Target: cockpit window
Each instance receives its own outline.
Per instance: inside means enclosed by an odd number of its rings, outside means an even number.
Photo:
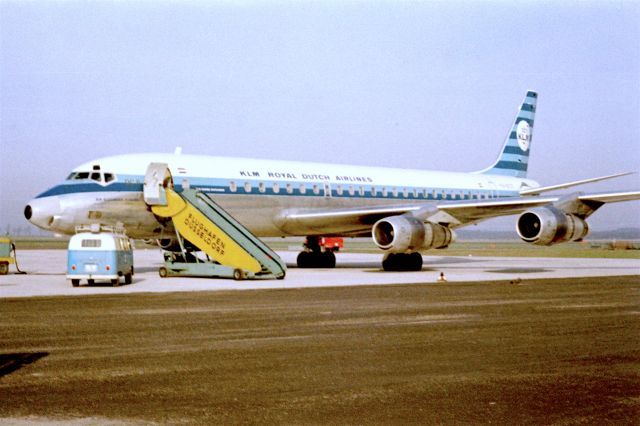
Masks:
[[[116,180],[116,176],[112,173],[102,173],[98,171],[91,172],[72,172],[67,178],[67,180],[90,180],[101,183],[109,183]]]

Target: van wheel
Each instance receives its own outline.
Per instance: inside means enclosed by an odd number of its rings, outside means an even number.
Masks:
[[[168,276],[168,272],[166,267],[160,267],[159,270],[159,276],[162,278],[166,278]]]
[[[125,274],[125,284],[131,284],[132,282],[132,274]]]
[[[116,279],[112,279],[111,282],[113,287],[118,287],[119,285],[119,280],[117,277]]]
[[[244,279],[244,274],[242,270],[240,269],[235,269],[233,272],[233,279],[237,281],[240,281]]]
[[[71,282],[73,287],[78,287],[80,283],[80,280],[78,279],[72,279]]]
[[[1,262],[3,263],[0,263],[0,275],[7,275],[9,270],[9,264],[5,262]]]

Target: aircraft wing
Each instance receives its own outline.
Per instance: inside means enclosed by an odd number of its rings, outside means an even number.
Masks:
[[[408,214],[427,222],[436,223],[455,228],[479,222],[490,218],[521,213],[528,209],[548,205],[553,205],[566,213],[576,214],[586,218],[605,203],[636,200],[640,200],[640,191],[583,195],[578,193],[565,196],[530,197],[517,197],[499,200],[474,200],[454,202],[426,202],[422,204],[402,204],[370,207],[362,206],[351,208],[290,210],[284,212],[277,220],[278,226],[285,231],[302,233],[345,234],[359,235],[367,233],[378,220],[391,216]]]

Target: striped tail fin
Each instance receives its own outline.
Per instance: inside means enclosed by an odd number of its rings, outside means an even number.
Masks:
[[[535,91],[528,91],[515,119],[500,155],[494,164],[490,167],[477,173],[511,176],[521,178],[526,177],[532,137],[536,107],[538,95]]]

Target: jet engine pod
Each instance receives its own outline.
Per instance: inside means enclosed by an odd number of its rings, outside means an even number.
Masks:
[[[447,247],[455,238],[454,233],[447,227],[441,225],[429,223],[424,223],[420,220],[412,216],[406,216],[394,216],[383,219],[377,222],[372,229],[372,236],[375,243],[380,249],[396,253],[401,253],[409,251],[416,251],[421,249],[440,248]]]
[[[559,243],[571,241],[577,241],[585,237],[589,231],[589,227],[586,221],[574,215],[566,213],[552,206],[548,207],[541,207],[529,210],[520,215],[517,222],[517,230],[518,234],[523,241],[533,244],[547,246]]]

